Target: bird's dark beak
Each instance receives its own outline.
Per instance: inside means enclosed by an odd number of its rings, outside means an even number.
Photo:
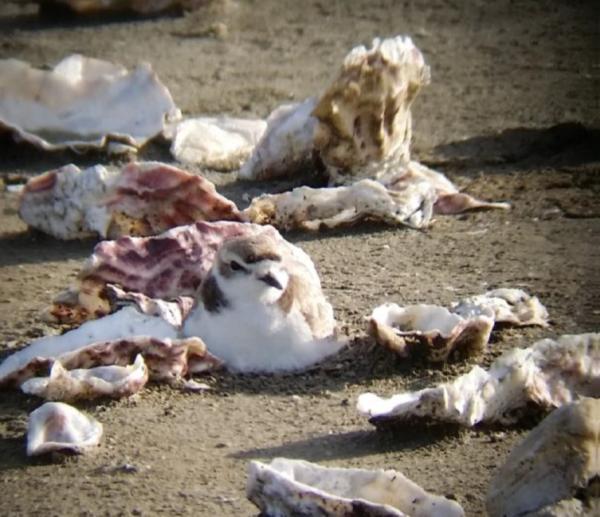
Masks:
[[[269,273],[264,276],[260,277],[259,279],[268,285],[277,289],[281,290],[284,288],[283,287],[280,283],[273,275]]]

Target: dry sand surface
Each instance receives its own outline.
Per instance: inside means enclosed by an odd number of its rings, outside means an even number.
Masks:
[[[398,469],[425,488],[458,500],[471,516],[484,514],[484,495],[492,472],[535,423],[535,418],[515,428],[461,430],[445,427],[413,427],[377,432],[354,409],[357,396],[367,390],[386,395],[405,389],[421,388],[468,370],[476,360],[456,362],[437,368],[406,364],[369,346],[363,318],[383,301],[441,304],[497,286],[521,287],[539,296],[551,313],[552,327],[495,330],[488,354],[477,360],[486,366],[505,349],[529,344],[542,337],[600,329],[600,179],[598,29],[594,2],[484,1],[241,1],[212,4],[191,14],[144,19],[38,20],[35,4],[5,1],[0,4],[0,58],[15,57],[48,67],[74,51],[132,66],[141,60],[150,62],[185,114],[227,114],[264,117],[277,105],[318,93],[330,82],[347,50],[376,36],[411,34],[432,68],[432,83],[417,100],[414,111],[415,155],[481,199],[511,201],[513,209],[439,218],[428,232],[374,225],[312,235],[287,235],[313,257],[342,328],[352,339],[352,349],[306,374],[266,376],[219,374],[202,379],[214,388],[206,394],[187,394],[167,386],[151,386],[130,400],[106,401],[82,406],[105,425],[105,437],[97,453],[58,462],[27,459],[23,443],[27,416],[41,401],[15,392],[0,392],[0,515],[252,515],[258,512],[245,498],[246,465],[250,459],[266,460],[278,456],[308,459],[325,465]],[[39,316],[54,294],[70,284],[95,242],[63,242],[29,231],[16,215],[16,194],[0,192],[0,350],[3,355],[50,331]],[[108,161],[107,157],[41,153],[0,136],[0,174],[7,183],[70,162],[85,164]],[[283,184],[238,185],[233,174],[209,173],[222,192],[241,203],[243,190],[282,190]],[[166,143],[151,145],[141,157],[170,160]]]

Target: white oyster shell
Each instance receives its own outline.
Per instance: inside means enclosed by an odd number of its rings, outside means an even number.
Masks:
[[[130,72],[123,67],[112,63],[75,54],[64,59],[50,71],[35,69],[25,62],[14,59],[0,60],[0,125],[14,132],[17,137],[43,149],[52,151],[68,148],[78,151],[105,147],[109,141],[117,141],[137,148],[164,130],[166,120],[176,119],[180,115],[167,88],[161,83],[149,64],[144,64]]]
[[[504,323],[518,326],[537,325],[544,327],[548,326],[548,311],[541,303],[537,297],[530,295],[521,289],[509,288],[499,288],[477,296],[470,297],[455,303],[451,307],[452,312],[467,318],[483,314],[490,315],[496,323]]]
[[[169,338],[173,339],[177,337],[177,330],[161,318],[142,314],[132,307],[126,307],[100,320],[89,321],[77,328],[61,335],[44,337],[34,341],[27,347],[7,357],[0,365],[0,385],[21,369],[25,368],[30,362],[44,358],[56,359],[67,353],[80,349],[89,344],[126,338],[137,335],[144,336],[151,336],[161,339]]]
[[[292,175],[300,168],[308,162],[313,152],[313,134],[316,120],[311,114],[316,102],[315,98],[310,98],[300,103],[284,105],[273,111],[268,117],[266,131],[250,156],[241,168],[239,174],[240,178],[251,180],[263,180]]]
[[[465,426],[473,426],[479,423],[511,423],[518,419],[522,410],[531,402],[547,410],[569,403],[581,396],[596,396],[600,391],[600,333],[576,335],[564,335],[556,340],[546,339],[537,342],[529,348],[516,348],[504,354],[493,363],[488,371],[478,366],[451,382],[413,392],[401,393],[386,399],[371,393],[360,394],[356,409],[374,424],[396,421],[424,420],[454,423]]]
[[[27,455],[32,456],[55,452],[68,452],[80,454],[99,444],[103,431],[102,425],[94,419],[80,412],[72,406],[58,402],[47,402],[30,414],[28,423],[27,436]]]
[[[430,189],[407,189],[402,192],[391,191],[377,181],[365,179],[348,186],[324,188],[299,187],[291,191],[278,194],[265,194],[253,199],[249,207],[242,212],[249,221],[261,224],[271,224],[278,228],[286,230],[297,229],[317,230],[351,224],[365,219],[385,222],[393,224],[402,224],[414,227],[423,227],[429,224],[433,212],[434,194]]]
[[[171,154],[180,162],[195,164],[206,168],[225,171],[239,169],[242,164],[250,155],[265,131],[267,124],[264,120],[252,119],[241,119],[222,116],[220,117],[204,117],[184,120],[176,125],[171,146]]]
[[[418,305],[403,307],[393,303],[387,303],[374,309],[370,317],[370,332],[379,343],[403,357],[409,357],[419,354],[427,357],[430,361],[437,362],[444,361],[454,352],[474,355],[484,350],[488,342],[494,323],[490,316],[482,314],[465,318],[453,313],[442,307],[433,305]]]
[[[600,399],[585,398],[555,410],[548,416],[510,453],[505,463],[495,474],[491,481],[487,497],[486,508],[490,517],[536,516],[565,515],[573,516],[600,515],[600,495],[597,484],[600,477]]]
[[[463,516],[464,512],[458,503],[436,495],[430,494],[395,470],[382,470],[372,471],[361,469],[329,468],[303,461],[276,457],[269,465],[253,460],[249,465],[246,493],[248,498],[266,515],[277,517],[292,515],[357,516],[410,516],[417,517],[436,516],[440,517]]]
[[[24,393],[35,395],[50,400],[57,400],[66,401],[78,399],[91,399],[105,396],[116,398],[129,396],[139,391],[148,381],[148,371],[142,355],[138,354],[133,364],[128,366],[103,366],[87,369],[80,369],[66,370],[58,359],[54,362],[49,377],[37,377],[29,379],[22,384],[21,388]]]

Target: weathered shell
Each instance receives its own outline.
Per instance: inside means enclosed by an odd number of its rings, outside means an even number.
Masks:
[[[490,517],[541,516],[560,515],[579,516],[600,514],[600,493],[597,488],[600,477],[600,399],[584,398],[557,409],[547,417],[511,452],[503,466],[497,471],[491,481],[487,497],[486,508]]]
[[[180,115],[167,88],[159,81],[149,64],[142,65],[130,72],[123,67],[112,63],[79,55],[70,55],[49,71],[35,69],[25,62],[14,59],[0,60],[0,125],[9,129],[20,139],[49,151],[69,148],[80,151],[92,148],[103,148],[111,141],[119,142],[137,148],[164,130],[166,120],[176,120]]]
[[[338,77],[320,98],[313,112],[318,121],[314,136],[314,144],[334,183],[346,182],[345,174],[354,179],[367,177],[375,180],[387,168],[386,163],[407,164],[410,159],[410,146],[412,134],[412,125],[410,107],[420,89],[429,82],[429,69],[421,53],[409,37],[399,37],[374,40],[370,49],[360,46],[353,48],[345,58]]]
[[[171,153],[180,162],[195,164],[206,168],[225,171],[239,169],[242,164],[250,155],[266,129],[268,123],[263,120],[253,119],[241,119],[222,116],[220,117],[204,117],[184,120],[176,125],[171,146]]]
[[[487,344],[495,321],[487,315],[481,315],[464,318],[442,307],[433,305],[418,305],[403,307],[390,302],[374,309],[369,319],[369,331],[378,343],[390,349],[401,357],[412,357],[418,355],[426,357],[433,362],[439,362],[447,360],[449,356],[455,352],[466,355],[474,355],[483,351]]]
[[[427,188],[421,190],[418,185],[414,190],[407,190],[398,193],[391,191],[376,181],[365,179],[348,186],[321,188],[299,187],[291,191],[278,194],[265,194],[253,199],[249,207],[242,212],[249,221],[261,224],[271,224],[281,229],[302,229],[315,230],[353,224],[365,219],[415,227],[424,227],[430,223],[435,199],[433,191]]]
[[[51,369],[49,377],[35,377],[24,382],[21,386],[22,392],[51,400],[69,401],[79,399],[92,399],[105,396],[115,398],[130,396],[143,388],[148,380],[149,374],[142,355],[138,354],[133,364],[126,366],[113,365],[109,366],[102,366],[86,369],[80,369],[66,370],[59,360],[55,361]]]
[[[27,455],[31,456],[44,454],[52,452],[67,452],[80,454],[98,445],[100,441],[103,431],[102,425],[94,419],[80,412],[71,406],[58,402],[47,402],[30,414],[28,423],[27,436]]]
[[[480,423],[511,423],[519,418],[524,408],[529,404],[535,404],[546,411],[571,402],[581,396],[596,396],[600,391],[600,334],[563,335],[556,340],[544,339],[527,348],[516,348],[504,354],[493,363],[488,371],[478,366],[451,382],[413,392],[401,393],[385,399],[369,392],[358,396],[357,410],[375,424],[393,421],[427,420],[437,422],[453,422],[467,427]]]
[[[114,238],[123,235],[153,235],[177,226],[203,220],[239,220],[240,216],[234,203],[217,193],[214,185],[206,179],[171,166],[157,162],[128,163],[122,170],[108,170],[99,165],[81,171],[78,167],[71,165],[34,177],[27,183],[20,200],[19,214],[28,225],[61,239],[72,239],[96,233],[102,237]]]
[[[276,458],[268,465],[253,460],[249,465],[246,493],[248,498],[261,510],[262,514],[274,517],[282,517],[290,515],[318,515],[334,517],[364,516],[383,517],[402,516],[425,517],[435,516],[440,517],[463,516],[464,512],[458,503],[427,492],[399,472],[392,470],[382,470],[372,471],[361,469],[329,468],[310,463],[305,461]]]

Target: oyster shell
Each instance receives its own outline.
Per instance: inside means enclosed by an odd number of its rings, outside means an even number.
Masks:
[[[59,360],[55,361],[51,369],[49,377],[34,377],[21,384],[21,388],[24,393],[35,395],[50,400],[56,400],[67,401],[79,399],[91,399],[106,396],[116,398],[130,396],[143,388],[148,380],[148,371],[142,355],[138,354],[133,364],[128,366],[102,366],[93,368],[66,370]]]
[[[516,348],[504,354],[493,363],[487,371],[478,366],[451,382],[413,392],[401,393],[385,399],[371,393],[360,394],[356,409],[376,425],[392,421],[403,422],[414,420],[423,420],[454,423],[465,426],[495,422],[505,424],[516,421],[527,404],[534,404],[547,411],[571,402],[581,396],[596,396],[600,391],[600,333],[576,335],[563,335],[556,340],[546,339],[537,342],[529,348]]]
[[[239,172],[239,178],[253,180],[265,180],[294,174],[309,162],[313,152],[313,133],[317,120],[311,115],[316,103],[316,99],[310,98],[300,103],[290,104],[281,106],[272,112],[267,119],[267,127],[261,139],[246,162],[242,166]]]
[[[149,64],[144,64],[131,71],[112,63],[75,54],[65,58],[50,71],[35,69],[25,62],[14,59],[0,60],[0,126],[12,131],[18,139],[26,141],[45,150],[52,151],[69,148],[77,151],[105,148],[110,141],[138,148],[163,131],[166,122],[177,119],[180,115],[167,88],[160,82]]]
[[[374,309],[369,319],[369,332],[378,343],[405,358],[420,355],[426,356],[431,362],[444,362],[455,351],[463,352],[467,355],[475,355],[485,349],[494,325],[500,323],[520,326],[531,325],[548,326],[548,313],[537,297],[533,297],[521,289],[501,288],[453,303],[449,309],[434,305],[417,305],[402,307],[394,303],[386,303]]]
[[[127,307],[101,319],[87,322],[80,327],[61,335],[44,337],[34,341],[31,345],[9,356],[0,365],[0,386],[17,385],[32,377],[46,373],[57,359],[66,370],[112,365],[128,366],[138,354],[142,354],[152,380],[171,380],[187,374],[204,372],[221,366],[221,362],[207,351],[205,344],[198,338],[179,339],[177,330],[160,318],[144,315],[132,307]]]
[[[446,361],[451,354],[457,352],[469,355],[474,355],[484,350],[488,342],[495,321],[487,315],[480,315],[464,318],[441,307],[433,305],[417,305],[405,307],[389,303],[375,308],[369,319],[369,332],[379,343],[402,357],[425,356],[432,362]]]
[[[548,416],[511,452],[503,466],[496,472],[490,483],[486,504],[487,513],[492,517],[569,515],[573,516],[598,515],[600,511],[600,494],[597,489],[600,478],[600,399],[584,398],[557,409]]]
[[[255,119],[240,119],[221,116],[222,117],[204,117],[184,120],[175,126],[171,148],[171,152],[175,159],[181,162],[195,164],[206,168],[226,171],[239,169],[243,162],[247,159],[262,136],[267,126],[267,121]]]
[[[455,314],[468,318],[483,314],[490,315],[496,323],[502,323],[519,326],[537,325],[544,327],[548,327],[548,311],[541,303],[538,298],[530,295],[521,289],[509,288],[501,288],[486,292],[482,295],[470,297],[452,304],[451,309]]]
[[[427,189],[423,192],[418,189],[396,193],[389,190],[377,181],[365,179],[348,186],[324,188],[299,187],[291,191],[278,194],[265,194],[253,199],[249,207],[242,212],[249,221],[261,224],[271,224],[283,230],[299,229],[316,230],[352,224],[364,219],[386,222],[392,224],[403,224],[413,227],[423,227],[430,224],[434,199],[431,191]]]
[[[102,425],[94,419],[80,412],[72,406],[58,402],[47,402],[31,413],[29,417],[27,433],[27,456],[41,455],[52,452],[67,452],[80,454],[98,445],[100,441],[103,431]]]
[[[19,211],[20,216],[28,225],[61,239],[73,239],[96,233],[102,237],[117,237],[123,235],[150,235],[159,233],[173,227],[201,220],[239,220],[240,216],[234,203],[219,195],[211,182],[201,177],[159,162],[128,163],[122,170],[109,170],[99,165],[81,171],[77,166],[71,165],[35,177],[29,180],[21,196]]]
[[[464,512],[458,503],[427,492],[397,471],[391,470],[372,471],[361,469],[328,468],[300,460],[292,460],[284,458],[276,458],[268,465],[255,461],[249,463],[246,495],[265,515],[276,516],[299,515],[346,516],[402,516],[406,515],[415,517],[436,516],[463,516]]]

